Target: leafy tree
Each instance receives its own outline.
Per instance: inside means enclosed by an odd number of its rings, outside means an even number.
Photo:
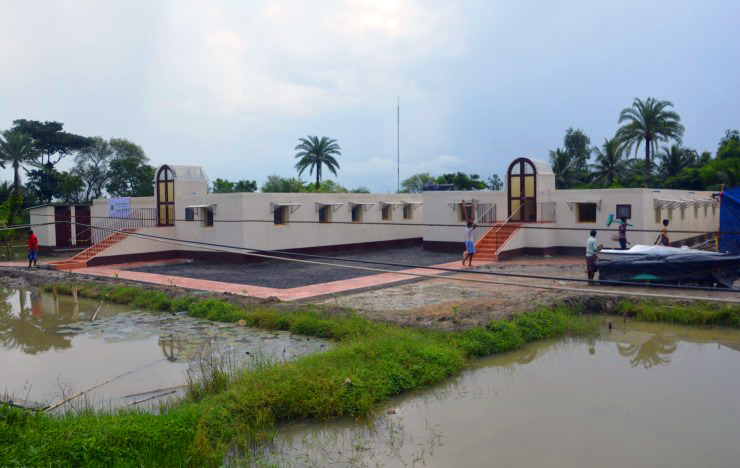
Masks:
[[[650,178],[651,154],[655,153],[660,142],[664,142],[672,139],[680,144],[684,129],[680,122],[680,116],[675,112],[668,109],[674,107],[670,101],[659,101],[649,97],[645,102],[636,97],[632,106],[621,111],[618,122],[624,125],[618,129],[616,137],[624,147],[626,153],[630,153],[634,146],[636,154],[641,144],[645,145],[645,154],[643,174],[643,181],[644,187],[648,187]]]
[[[54,197],[58,194],[60,178],[60,173],[52,167],[45,166],[42,168],[29,171],[29,186],[34,192],[40,203],[51,203]]]
[[[362,186],[351,189],[349,192],[352,193],[370,193],[370,190],[367,188],[363,186]]]
[[[717,153],[717,159],[721,159],[740,158],[740,133],[736,130],[727,130],[725,137],[722,138]]]
[[[89,192],[84,181],[79,175],[68,172],[59,173],[56,198],[65,203],[75,204],[90,201],[86,197]]]
[[[91,140],[85,137],[63,131],[63,124],[59,122],[51,121],[42,122],[33,120],[19,119],[14,121],[14,129],[27,134],[31,137],[32,143],[37,155],[35,164],[38,168],[49,167],[53,168],[57,163],[67,156],[83,149],[91,144]]]
[[[12,183],[8,181],[3,181],[0,185],[0,203],[8,200],[12,192],[14,187]]]
[[[695,149],[684,148],[677,144],[674,144],[669,147],[662,147],[661,152],[658,156],[660,160],[659,171],[659,175],[664,179],[677,176],[687,169],[694,166],[698,158]]]
[[[433,176],[427,172],[415,174],[401,181],[401,193],[419,193],[423,192],[424,185],[435,180]]]
[[[105,189],[111,196],[118,197],[139,197],[154,196],[154,191],[152,182],[154,178],[156,169],[152,166],[134,159],[123,158],[121,159],[114,159],[110,164],[110,177]]]
[[[119,197],[137,197],[150,196],[154,194],[152,182],[154,178],[155,168],[148,164],[149,160],[141,146],[125,139],[110,139],[109,143],[114,156],[110,164],[110,175],[109,180],[105,187],[106,191],[112,196]]]
[[[294,178],[287,178],[276,175],[269,175],[266,181],[260,188],[261,192],[270,193],[296,193],[305,191],[305,181]]]
[[[725,131],[725,135],[720,141],[718,146],[718,150],[729,143],[733,142],[740,143],[740,131],[733,129],[729,129]]]
[[[503,182],[497,174],[494,174],[488,178],[487,184],[488,188],[494,191],[498,191],[503,190]]]
[[[466,174],[462,172],[458,172],[454,173],[444,174],[436,178],[436,183],[441,184],[453,184],[456,190],[466,191],[469,190],[481,190],[486,188],[485,182],[481,180],[479,174]]]
[[[318,188],[312,183],[305,187],[305,192],[335,193],[348,193],[347,189],[333,180],[329,179],[330,180],[325,180],[323,184]]]
[[[234,183],[224,179],[216,178],[212,184],[212,193],[225,193],[248,192],[255,192],[257,189],[256,181],[246,180],[242,180]]]
[[[107,141],[100,137],[95,137],[91,139],[91,144],[79,151],[75,157],[75,166],[72,173],[83,181],[85,186],[85,190],[83,198],[86,202],[96,198],[100,198],[106,185],[109,181],[111,175],[110,166],[114,153],[112,147]]]
[[[591,179],[599,185],[603,187],[612,187],[623,173],[626,163],[623,157],[623,151],[619,143],[615,138],[609,139],[605,139],[601,149],[595,146],[592,150],[595,156],[595,163],[591,165]]]
[[[12,197],[7,198],[12,199],[9,207],[8,224],[13,224],[17,210],[22,206],[22,187],[20,175],[20,168],[35,160],[36,154],[32,145],[31,139],[28,135],[17,130],[5,130],[0,137],[0,166],[4,169],[7,162],[13,169],[14,176]]]
[[[571,127],[566,130],[563,144],[565,150],[571,157],[576,170],[580,172],[586,172],[588,168],[588,161],[590,157],[590,150],[589,146],[591,142],[590,138],[580,129],[574,129]]]
[[[293,149],[298,151],[295,156],[299,161],[295,165],[299,178],[307,168],[310,174],[315,173],[316,177],[315,188],[319,189],[322,176],[322,170],[324,166],[336,177],[339,166],[335,156],[341,156],[341,149],[335,140],[324,136],[320,138],[310,135],[306,138],[299,138],[300,143]]]
[[[584,178],[582,173],[578,171],[576,160],[571,155],[567,150],[559,148],[553,151],[550,151],[549,156],[553,172],[555,175],[556,189],[570,189],[583,182]]]

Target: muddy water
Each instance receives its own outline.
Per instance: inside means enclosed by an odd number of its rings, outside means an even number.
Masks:
[[[735,467],[740,459],[740,331],[614,322],[617,329],[603,332],[599,339],[545,342],[477,362],[475,368],[449,383],[391,402],[384,413],[370,424],[353,421],[333,421],[283,427],[274,444],[259,455],[263,462],[277,462],[282,466],[351,466],[502,467],[537,466],[560,467],[588,466],[611,467],[639,466],[644,467]]]
[[[72,401],[62,409],[77,408],[87,405],[114,407],[133,405],[147,406],[181,395],[189,374],[197,378],[203,366],[217,365],[227,371],[251,365],[258,359],[284,360],[325,349],[330,344],[326,341],[280,333],[259,331],[230,324],[223,324],[190,318],[182,314],[155,314],[133,310],[122,306],[104,305],[93,323],[92,318],[100,303],[82,300],[76,305],[71,297],[60,296],[56,302],[51,295],[29,290],[0,287],[0,397],[12,397],[15,401],[54,403],[103,382],[110,381]]]

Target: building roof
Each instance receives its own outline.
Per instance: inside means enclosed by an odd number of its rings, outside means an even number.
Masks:
[[[53,207],[74,206],[92,206],[92,202],[70,203],[66,203],[57,202],[53,203],[43,204],[31,207],[25,208],[25,210],[29,210],[46,207],[49,206]]]

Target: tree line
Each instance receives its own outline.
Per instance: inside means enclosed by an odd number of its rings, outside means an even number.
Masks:
[[[13,181],[0,183],[0,200],[8,206],[7,224],[11,224],[18,216],[21,209],[54,201],[69,203],[85,203],[106,193],[112,196],[153,196],[152,182],[155,168],[148,164],[149,159],[140,146],[126,139],[116,138],[89,137],[66,132],[62,123],[54,121],[40,121],[19,119],[14,121],[12,127],[0,133],[0,167],[13,169]],[[73,168],[66,171],[58,169],[58,164],[66,158],[74,158]],[[26,184],[22,182],[21,173],[26,175]]]
[[[549,159],[556,178],[556,189],[586,188],[624,188],[643,187],[694,190],[715,190],[740,184],[740,131],[728,129],[720,140],[715,153],[705,150],[700,153],[695,149],[682,146],[682,138],[685,130],[678,113],[673,110],[673,103],[650,98],[643,100],[636,98],[631,106],[622,110],[618,118],[619,127],[612,138],[606,138],[601,146],[591,146],[591,140],[582,130],[570,128],[566,130],[562,147],[549,151]]]

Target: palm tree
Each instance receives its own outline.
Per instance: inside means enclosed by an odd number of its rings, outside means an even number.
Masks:
[[[595,163],[591,165],[592,175],[595,181],[606,187],[610,187],[614,185],[615,181],[620,178],[626,165],[626,162],[623,157],[623,149],[616,138],[606,139],[601,149],[595,146],[592,150],[595,156]]]
[[[14,172],[13,195],[16,204],[20,203],[22,186],[21,187],[20,172],[21,166],[34,161],[37,154],[32,145],[32,141],[29,135],[18,130],[5,130],[0,137],[0,166],[5,167],[5,163],[11,164]],[[17,206],[13,205],[9,214],[8,224],[12,224]]]
[[[339,165],[334,156],[341,156],[340,147],[335,140],[324,136],[320,138],[310,135],[306,138],[299,138],[300,144],[294,148],[299,151],[294,157],[299,160],[295,167],[298,171],[299,178],[307,168],[310,168],[309,175],[316,171],[316,181],[315,188],[317,192],[320,187],[320,182],[322,175],[322,166],[326,166],[329,171],[336,176]]]
[[[674,106],[670,101],[659,101],[649,97],[645,102],[636,97],[631,107],[623,109],[620,113],[618,124],[626,123],[617,132],[616,137],[628,154],[634,145],[636,154],[644,141],[645,148],[644,187],[648,187],[651,163],[651,152],[655,153],[659,143],[673,139],[680,143],[684,128],[680,121],[680,116],[675,112],[667,109]]]
[[[659,172],[662,177],[666,178],[678,175],[686,169],[695,165],[698,157],[694,149],[684,148],[677,144],[673,144],[670,148],[664,146],[659,155],[660,161]]]
[[[558,148],[550,151],[549,155],[553,173],[555,174],[556,188],[561,189],[567,189],[572,188],[583,181],[582,174],[577,170],[576,166],[577,162],[566,150]]]

